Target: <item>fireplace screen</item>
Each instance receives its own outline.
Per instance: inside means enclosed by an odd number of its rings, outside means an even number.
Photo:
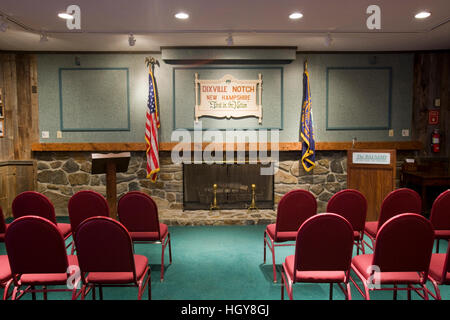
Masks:
[[[252,185],[255,184],[255,199],[257,208],[262,209],[273,209],[274,203],[274,175],[261,175],[261,170],[262,164],[237,164],[183,164],[183,204],[185,210],[205,209],[209,209],[214,199],[214,184],[215,186],[217,205],[220,209],[247,209],[250,205],[252,201]]]

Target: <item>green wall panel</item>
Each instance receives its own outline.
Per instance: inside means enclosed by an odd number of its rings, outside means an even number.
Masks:
[[[129,83],[128,68],[59,68],[59,74],[60,106],[60,115],[61,121],[60,126],[62,131],[130,131]],[[101,121],[98,120],[100,115]]]
[[[152,55],[161,62],[155,69],[155,75],[158,87],[161,124],[160,139],[165,142],[171,141],[172,132],[181,128],[194,128],[194,69],[204,68],[199,73],[201,78],[221,76],[225,71],[241,78],[256,78],[258,72],[263,73],[263,125],[258,125],[256,118],[232,119],[206,119],[206,127],[220,130],[227,128],[242,130],[249,128],[282,128],[279,141],[286,142],[299,141],[299,123],[302,100],[303,63],[308,60],[315,136],[317,141],[349,141],[355,137],[360,141],[395,141],[410,140],[410,137],[401,137],[401,130],[411,128],[412,108],[413,54],[407,53],[384,54],[372,53],[343,53],[339,54],[313,53],[297,53],[295,60],[288,64],[266,65],[171,65],[164,62],[159,54]],[[41,142],[144,142],[145,117],[148,93],[148,70],[145,64],[145,58],[149,54],[108,54],[38,54],[39,131],[50,131],[50,139],[41,138]],[[61,130],[61,120],[59,86],[59,72],[60,68],[119,68],[128,70],[129,119],[125,116],[123,104],[125,100],[124,81],[110,78],[108,86],[99,89],[98,78],[86,79],[85,87],[94,89],[89,94],[97,107],[89,110],[89,127],[99,128],[114,125],[120,130],[104,131],[63,131],[63,139],[56,139],[56,131]],[[71,98],[74,103],[83,101],[82,95],[90,90],[64,91],[63,99]],[[105,118],[105,110],[109,110],[112,97],[121,101],[115,117]],[[386,99],[388,70],[391,70],[390,107]],[[102,98],[107,87],[117,87],[118,92],[107,99]],[[329,95],[327,91],[327,75],[329,70],[340,71],[333,74]],[[83,107],[74,107],[68,121],[76,122],[76,111],[82,112]],[[389,137],[386,126],[389,121],[395,136]],[[344,73],[344,69],[359,70],[359,73]],[[329,116],[327,121],[327,97],[332,98],[329,102]],[[75,65],[75,57],[79,58],[81,66]],[[370,108],[373,116],[369,116],[366,109]],[[129,131],[119,131],[127,127],[129,121]],[[81,127],[81,120],[77,120],[76,126]],[[365,81],[359,85],[358,76]],[[86,118],[86,114],[80,114],[79,119]],[[355,91],[355,84],[360,86]],[[255,57],[259,56],[255,50]]]

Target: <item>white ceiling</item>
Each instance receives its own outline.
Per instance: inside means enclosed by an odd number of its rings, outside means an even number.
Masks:
[[[235,46],[295,46],[302,51],[390,51],[450,49],[450,0],[298,0],[113,0],[0,0],[0,15],[5,14],[11,22],[7,32],[0,32],[0,50],[51,51],[159,51],[162,46],[225,46],[228,32],[232,33]],[[57,17],[57,13],[65,11],[67,6],[76,3],[81,9],[81,31],[67,30],[66,21]],[[381,7],[381,30],[369,30],[366,25],[366,9],[372,3]],[[433,13],[427,20],[416,20],[413,15],[422,10],[428,10]],[[173,15],[181,10],[190,14],[190,19],[183,21],[175,19]],[[288,19],[288,14],[298,10],[304,14],[302,19],[295,21]],[[137,41],[134,47],[128,46],[128,35],[132,31]],[[49,41],[44,43],[39,42],[41,30],[48,33]],[[332,38],[331,45],[327,46],[325,39],[328,32]]]

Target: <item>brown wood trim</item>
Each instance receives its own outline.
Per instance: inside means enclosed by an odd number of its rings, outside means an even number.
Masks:
[[[130,143],[36,143],[32,144],[32,151],[36,152],[51,151],[108,151],[112,152],[127,151],[145,151],[145,143],[128,142]],[[357,142],[354,147],[360,149],[385,149],[408,150],[420,150],[424,147],[420,141],[398,141],[396,142]],[[352,149],[352,142],[316,142],[316,149],[317,151],[347,150]],[[301,151],[301,142],[284,142],[279,144],[278,151]],[[160,151],[171,151],[179,143],[173,142],[162,142],[160,145]],[[226,150],[238,150],[238,144],[228,144]],[[202,143],[202,151],[207,146],[214,147],[209,143]],[[249,144],[245,143],[245,150],[249,150]],[[271,146],[269,143],[266,148],[271,151]]]

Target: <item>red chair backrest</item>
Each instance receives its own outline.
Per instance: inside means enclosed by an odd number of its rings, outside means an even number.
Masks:
[[[340,215],[332,213],[323,213],[314,216],[305,221],[298,230],[295,253],[295,264],[296,270],[311,271],[349,271],[351,263],[353,244],[353,229],[350,223]]]
[[[87,219],[91,217],[98,216],[109,216],[109,207],[107,201],[101,194],[94,191],[88,190],[83,190],[74,194],[69,200],[68,205],[68,209],[69,217],[71,225],[71,230],[75,232],[80,223]]]
[[[276,232],[298,231],[298,229],[307,219],[316,214],[317,210],[317,202],[314,196],[308,191],[298,189],[300,190],[293,190],[285,194],[278,203],[276,223]]]
[[[382,226],[383,224],[391,218],[399,214],[408,213],[414,213],[421,214],[421,209],[422,203],[421,198],[418,193],[411,189],[407,188],[401,188],[393,191],[388,194],[384,199],[381,206],[379,218],[378,223],[378,231]]]
[[[18,274],[59,273],[67,273],[68,263],[64,239],[55,224],[44,218],[36,216],[25,216],[16,219],[10,224],[6,232],[5,239],[5,244],[12,273],[16,275]]]
[[[131,191],[122,196],[119,200],[117,209],[118,213],[119,221],[126,227],[129,232],[156,232],[160,233],[158,213],[158,209],[156,204],[152,198],[146,194],[138,191]]]
[[[92,272],[133,272],[135,278],[135,270],[133,248],[131,238],[126,228],[120,223],[112,218],[99,216],[89,218],[80,223],[75,234],[75,241],[79,266],[83,273]]]
[[[23,216],[32,215],[38,216],[47,219],[56,224],[56,219],[54,207],[50,200],[44,195],[40,193],[33,191],[25,191],[16,196],[12,203],[12,212],[15,219]]]
[[[373,264],[379,267],[381,272],[428,272],[432,251],[434,239],[434,232],[431,223],[422,216],[414,213],[405,213],[396,216],[388,220],[381,228],[377,234],[374,251]]]
[[[435,230],[450,230],[450,189],[445,191],[438,196],[433,203],[430,216],[430,220]]]
[[[352,189],[346,189],[338,192],[332,196],[327,205],[327,212],[339,214],[349,221],[355,231],[363,231],[364,229],[367,211],[367,201],[364,195],[360,192],[356,190]]]
[[[3,212],[1,206],[0,209],[0,233],[5,233],[6,231],[6,225]]]

